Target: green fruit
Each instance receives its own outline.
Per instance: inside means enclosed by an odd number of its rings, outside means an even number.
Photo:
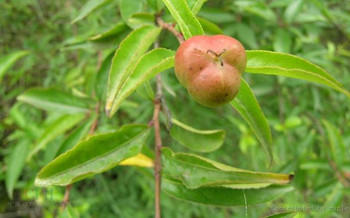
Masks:
[[[182,43],[176,52],[175,61],[175,72],[179,81],[188,91],[193,98],[199,103],[205,106],[212,107],[216,107],[227,103],[234,99],[239,90],[241,75],[244,71],[246,66],[246,55],[245,50],[241,43],[235,39],[231,37],[223,35],[207,36],[199,35],[201,36],[194,36]]]

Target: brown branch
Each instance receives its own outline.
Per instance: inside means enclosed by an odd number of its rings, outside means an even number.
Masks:
[[[63,210],[64,210],[69,202],[70,191],[72,186],[72,184],[69,185],[68,186],[67,184],[66,189],[63,200],[61,204],[62,211]]]
[[[161,108],[161,99],[162,95],[161,86],[161,78],[159,73],[157,76],[157,90],[156,97],[154,101],[154,105],[153,123],[155,134],[155,153],[156,151],[155,160],[154,170],[155,176],[155,218],[160,218],[161,216],[160,198],[161,184],[161,153],[162,143],[160,130],[159,115]]]
[[[163,21],[160,16],[157,16],[156,20],[158,25],[162,28],[167,30],[175,36],[178,40],[180,44],[184,42],[185,41],[183,36],[182,33],[176,30],[173,24],[170,24]]]
[[[99,107],[100,109],[100,102],[98,102],[95,107],[95,113],[97,116],[93,123],[92,124],[92,125],[89,131],[89,134],[93,134],[95,131],[97,127],[98,121]]]

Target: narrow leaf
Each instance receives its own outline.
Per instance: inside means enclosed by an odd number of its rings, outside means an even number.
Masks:
[[[221,129],[217,130],[199,130],[191,127],[175,119],[172,119],[172,123],[174,124],[170,130],[171,136],[177,141],[184,146],[192,150],[200,152],[210,152],[220,148],[223,143],[225,139],[225,131]]]
[[[174,66],[174,57],[175,53],[174,51],[162,48],[158,48],[151,51],[142,56],[137,63],[136,66],[129,76],[125,81],[121,87],[117,90],[117,94],[112,107],[111,113],[115,113],[119,107],[122,101],[131,94],[139,87],[145,82],[152,78],[157,74]]]
[[[207,0],[187,0],[188,5],[194,15],[196,15],[200,10],[203,5]]]
[[[327,196],[326,201],[321,207],[327,209],[323,211],[319,210],[320,211],[314,211],[316,212],[314,217],[327,218],[332,217],[332,215],[335,211],[334,212],[334,208],[346,208],[342,203],[345,196],[346,196],[344,192],[344,188],[342,184],[339,183],[335,185],[332,190],[332,193]],[[339,212],[341,211],[339,210],[338,210]]]
[[[5,180],[6,184],[7,193],[12,200],[13,196],[13,191],[16,183],[24,167],[26,158],[29,152],[30,141],[29,141],[25,139],[24,140],[20,140],[18,144],[14,145],[15,147],[11,152],[7,163],[6,178]]]
[[[16,62],[18,60],[22,57],[29,54],[29,51],[17,51],[9,54],[0,58],[0,83],[7,70],[9,70]]]
[[[48,143],[59,135],[70,129],[78,123],[83,119],[85,115],[83,114],[67,114],[69,115],[64,115],[60,117],[49,125],[42,134],[38,140],[35,144],[33,149],[31,151],[26,160],[30,160],[32,156],[45,147]]]
[[[142,12],[144,13],[136,13],[131,16],[128,20],[129,21],[128,23],[133,29],[138,28],[144,25],[150,25],[154,24],[155,16],[153,14],[149,13]]]
[[[284,14],[284,18],[287,23],[292,23],[297,15],[300,13],[304,0],[296,0],[292,2],[289,4]]]
[[[112,107],[115,99],[118,93],[122,86],[129,76],[137,61],[148,49],[155,40],[160,32],[160,28],[153,26],[144,26],[131,32],[121,43],[119,48],[118,48],[112,61],[112,65],[109,73],[108,88],[107,95],[106,110],[107,114],[111,117],[114,112],[111,112]]]
[[[249,46],[249,48],[257,48],[258,46],[258,44],[255,33],[251,27],[246,24],[242,22],[238,22],[240,23],[235,24],[235,28],[237,33],[237,38],[241,39],[242,43],[245,45]]]
[[[247,63],[246,72],[253,73],[272,75],[278,75],[290,77],[319,83],[328,86],[345,94],[350,98],[350,93],[343,88],[342,84],[335,79],[329,74],[321,68],[314,64],[300,57],[295,56],[290,54],[267,51],[259,50],[251,50],[247,52]]]
[[[290,49],[292,45],[293,40],[292,36],[290,32],[284,29],[278,29],[275,35],[273,46],[275,51],[280,52],[290,52]]]
[[[146,167],[151,168],[149,167],[153,167],[154,164],[152,159],[151,159],[145,155],[141,153],[140,153],[133,157],[131,157],[121,162],[120,165],[131,166]]]
[[[198,21],[199,21],[203,28],[205,33],[208,35],[214,35],[223,34],[223,32],[220,28],[220,27],[210,21],[207,20],[203,18],[197,17]]]
[[[241,81],[241,85],[239,93],[233,101],[231,101],[231,105],[236,109],[248,124],[259,141],[266,153],[269,159],[270,165],[271,165],[273,161],[272,150],[272,140],[271,131],[265,116],[260,107],[255,97],[253,92],[247,83],[243,78]]]
[[[79,10],[78,14],[75,19],[71,22],[72,24],[83,19],[84,18],[93,11],[105,4],[109,2],[111,0],[89,0],[89,1],[85,3],[81,9]]]
[[[118,22],[117,24],[103,32],[94,36],[90,37],[89,40],[93,41],[105,39],[106,38],[117,34],[122,32],[128,28],[126,24],[122,22]]]
[[[187,189],[184,185],[177,181],[171,180],[163,177],[162,184],[162,191],[169,195],[178,199],[192,202],[196,203],[209,205],[216,206],[244,206],[265,203],[276,199],[293,190],[293,187],[289,186],[278,186],[276,185],[258,189],[235,189],[220,187],[204,187],[196,189]]]
[[[127,125],[122,127],[117,131],[109,133],[96,135],[91,137],[85,141],[81,141],[77,146],[58,157],[42,169],[38,174],[35,181],[35,185],[40,186],[44,186],[59,185],[64,186],[87,177],[94,174],[103,172],[112,168],[119,164],[122,161],[139,153],[144,142],[148,129],[146,125],[138,125]]]
[[[132,1],[128,0],[120,0],[120,2],[119,3],[121,16],[124,21],[129,24],[129,19],[133,14],[137,13],[142,12],[145,7],[145,1],[143,0]]]
[[[154,97],[155,99],[155,94],[153,89],[150,83],[150,81],[147,81],[145,82],[140,86],[136,89],[136,92],[142,97],[147,100],[153,101]]]
[[[93,122],[97,119],[97,116],[96,115],[92,115],[87,121],[84,121],[84,123],[75,129],[66,139],[62,144],[58,150],[56,156],[57,156],[69,150],[74,146],[80,141],[85,138],[89,131]]]
[[[331,151],[333,161],[334,160],[338,167],[342,167],[344,162],[346,158],[346,148],[339,131],[334,125],[330,123],[326,120],[322,120],[323,124],[325,127],[328,137],[328,142],[329,140]]]
[[[193,154],[181,153],[173,153],[170,149],[162,148],[163,160],[163,173],[169,177],[182,182],[188,189],[194,189],[207,186],[225,186],[225,187],[242,189],[257,188],[265,187],[274,184],[287,184],[292,180],[293,176],[288,174],[281,174],[257,172],[249,171],[231,167]]]
[[[70,94],[57,89],[51,88],[33,88],[24,92],[24,93],[17,97],[17,100],[30,104],[40,109],[51,111],[67,113],[71,114],[74,113],[83,113],[88,112],[91,107],[94,103],[94,101],[90,99],[74,96]]]
[[[64,210],[63,212],[58,215],[58,218],[78,218],[80,217],[78,212],[70,205],[72,204],[68,204]]]
[[[108,76],[110,69],[114,53],[111,53],[104,59],[98,72],[97,73],[95,84],[95,91],[96,95],[100,102],[101,102],[105,103],[106,99],[107,89],[106,85],[108,82]]]
[[[178,24],[186,40],[192,36],[197,35],[203,35],[204,33],[202,28],[199,22],[191,11],[191,10],[187,4],[186,0],[163,0],[164,3],[170,12],[171,14]]]

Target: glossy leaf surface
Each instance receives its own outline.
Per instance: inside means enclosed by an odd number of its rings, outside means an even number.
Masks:
[[[260,107],[260,106],[252,90],[244,79],[241,79],[241,85],[240,90],[234,100],[230,103],[240,114],[248,124],[251,128],[257,138],[268,156],[270,164],[271,165],[273,161],[272,150],[272,140],[271,131],[266,118]]]
[[[42,169],[38,174],[35,181],[35,185],[40,186],[60,185],[64,186],[87,177],[94,174],[103,172],[117,165],[122,161],[139,153],[148,131],[148,127],[145,125],[138,125],[127,125],[114,132],[103,134],[95,135],[84,141],[81,141],[77,146],[58,157]]]

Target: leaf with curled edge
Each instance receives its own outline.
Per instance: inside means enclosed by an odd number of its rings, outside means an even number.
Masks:
[[[196,189],[189,189],[179,181],[172,179],[163,176],[162,183],[162,191],[168,195],[173,197],[177,199],[191,202],[201,204],[216,206],[243,206],[259,204],[265,203],[276,199],[293,190],[293,187],[289,185],[284,186],[274,185],[268,187],[256,189],[255,188],[249,189],[236,189],[221,187],[203,187]]]
[[[260,107],[260,106],[252,90],[244,79],[241,79],[241,85],[240,90],[234,100],[229,103],[239,112],[239,113],[248,124],[259,141],[268,157],[270,167],[273,162],[272,147],[272,139],[270,127],[264,114]]]
[[[194,154],[182,153],[175,153],[167,148],[163,148],[162,151],[163,169],[163,173],[169,177],[182,182],[187,189],[194,189],[202,187],[217,186],[239,189],[246,189],[266,187],[275,184],[287,184],[292,180],[294,176],[289,174],[281,174],[262,172],[257,172],[240,169],[229,166]]]
[[[40,186],[46,186],[57,185],[64,186],[85,178],[88,176],[106,171],[114,167],[124,160],[137,155],[140,151],[149,130],[148,125],[135,124],[130,125],[126,125],[114,132],[96,135],[91,137],[84,141],[82,141],[71,149],[61,155],[45,166],[38,174],[35,180],[35,185]]]

